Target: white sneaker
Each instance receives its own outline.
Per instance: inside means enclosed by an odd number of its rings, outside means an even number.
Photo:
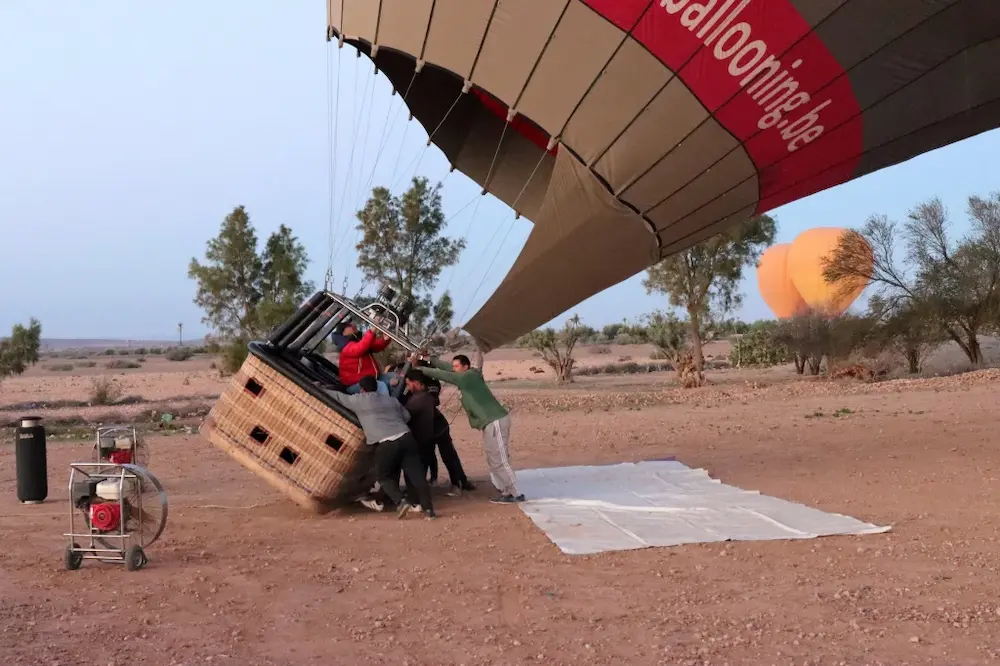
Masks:
[[[411,505],[409,510],[414,513],[422,513],[423,511],[422,507],[418,505]]]
[[[371,510],[376,512],[380,512],[384,511],[384,505],[380,502],[376,500],[372,499],[363,499],[359,501],[363,506]]]
[[[460,497],[462,493],[462,489],[458,486],[450,486],[446,494],[449,497]]]

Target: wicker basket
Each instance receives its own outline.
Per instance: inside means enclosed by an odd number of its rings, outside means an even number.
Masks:
[[[289,371],[287,376],[276,368],[288,370],[279,363],[267,362],[254,354],[252,348],[251,353],[202,425],[201,432],[206,438],[301,506],[317,513],[324,513],[337,504],[352,500],[371,485],[371,454],[360,427],[346,416],[343,407],[332,401],[327,404],[295,380],[295,371]]]

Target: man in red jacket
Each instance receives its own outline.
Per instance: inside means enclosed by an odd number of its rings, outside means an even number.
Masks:
[[[359,382],[362,377],[369,376],[377,379],[377,392],[381,394],[389,394],[388,384],[381,380],[379,365],[374,354],[382,351],[388,347],[390,340],[377,335],[372,329],[361,334],[354,322],[347,322],[332,337],[334,343],[340,352],[339,369],[341,383],[346,387],[345,392],[353,395],[360,391]]]

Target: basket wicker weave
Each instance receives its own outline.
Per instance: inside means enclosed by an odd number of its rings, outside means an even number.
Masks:
[[[295,381],[294,372],[289,372],[290,377],[277,370],[274,363],[269,363],[256,356],[252,345],[251,353],[207,417],[201,431],[206,438],[301,506],[317,513],[324,513],[336,504],[352,500],[370,486],[371,454],[362,430],[343,413],[343,408],[332,401],[327,404]]]

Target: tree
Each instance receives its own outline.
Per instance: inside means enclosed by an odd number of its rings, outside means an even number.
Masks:
[[[832,282],[848,277],[865,279],[876,287],[883,309],[890,313],[910,312],[909,316],[919,313],[932,328],[936,327],[959,346],[974,366],[984,361],[979,339],[985,330],[997,323],[1000,306],[1000,195],[994,194],[988,199],[970,197],[968,206],[973,228],[968,236],[955,242],[951,237],[947,212],[939,199],[934,198],[917,206],[909,212],[907,221],[902,227],[882,214],[870,217],[860,232],[846,234],[823,269],[825,280]],[[910,270],[904,269],[899,263],[897,254],[900,249]]]
[[[377,187],[372,190],[372,195],[357,215],[362,236],[356,247],[358,254],[358,266],[367,281],[390,284],[399,295],[413,299],[416,306],[411,321],[411,332],[416,337],[423,337],[433,324],[438,332],[451,327],[454,314],[451,296],[446,291],[435,304],[429,294],[434,288],[443,270],[456,264],[466,244],[464,239],[454,239],[443,236],[446,221],[442,208],[440,184],[430,187],[427,178],[413,178],[411,186],[401,197],[394,197],[387,188]]]
[[[655,348],[656,356],[668,360],[675,371],[678,380],[685,389],[700,386],[705,382],[702,368],[696,364],[694,357],[694,347],[692,343],[692,327],[690,322],[682,320],[672,312],[654,312],[644,318],[644,327],[630,327],[633,336],[640,336]],[[714,335],[714,329],[703,323],[699,328],[699,341],[708,342]]]
[[[249,217],[242,205],[237,207],[224,219],[218,237],[208,240],[204,266],[193,257],[189,265],[189,277],[197,281],[197,290],[194,302],[205,311],[203,322],[215,328],[224,339],[231,340],[241,336],[255,336],[260,330],[257,307],[261,299],[261,285],[262,261],[257,252],[257,236]]]
[[[903,359],[910,374],[920,373],[924,361],[932,350],[946,339],[944,331],[937,323],[927,304],[920,301],[908,301],[904,304],[891,307],[879,296],[873,296],[869,301],[870,316],[879,324],[876,330],[876,346],[881,349],[892,351]]]
[[[534,331],[525,338],[525,344],[541,353],[543,361],[554,371],[557,384],[573,382],[573,370],[575,366],[575,360],[573,356],[575,348],[580,339],[581,326],[579,317],[575,315],[565,322],[563,329],[558,332],[550,328],[542,329]]]
[[[12,376],[20,375],[30,366],[38,362],[39,358],[41,327],[37,319],[31,318],[27,327],[17,324],[13,326],[10,337],[0,340],[0,380]]]
[[[820,314],[809,312],[781,321],[775,333],[775,338],[778,343],[788,348],[794,355],[795,366],[797,374],[804,374],[807,364],[812,375],[818,375],[821,369],[823,360],[830,348],[830,333],[828,319]]]
[[[309,262],[305,248],[293,234],[291,229],[282,224],[277,231],[271,234],[268,239],[261,257],[260,302],[258,306],[258,318],[267,331],[292,316],[302,301],[315,290],[314,284],[304,278]]]
[[[848,358],[855,351],[868,345],[873,340],[874,323],[871,317],[861,317],[848,314],[832,317],[820,312],[811,311],[779,322],[774,333],[775,340],[793,353],[797,374],[803,374],[807,366],[813,376],[821,372],[825,360],[829,372],[830,361]]]
[[[777,225],[772,217],[764,215],[752,218],[733,228],[663,260],[648,270],[644,285],[648,293],[659,292],[667,295],[671,306],[683,309],[687,315],[693,360],[697,373],[701,373],[704,362],[702,347],[706,326],[710,326],[713,316],[718,317],[738,306],[743,296],[738,291],[744,268],[755,263],[763,250],[774,243]]]
[[[258,254],[256,232],[243,206],[238,206],[223,221],[218,236],[208,241],[204,264],[193,258],[189,266],[189,276],[198,283],[194,301],[205,311],[204,322],[213,327],[230,348],[224,351],[225,370],[235,371],[246,357],[246,347],[249,341],[261,337],[292,314],[296,308],[314,289],[314,285],[303,278],[308,262],[306,251],[284,224],[268,237],[263,254]]]

